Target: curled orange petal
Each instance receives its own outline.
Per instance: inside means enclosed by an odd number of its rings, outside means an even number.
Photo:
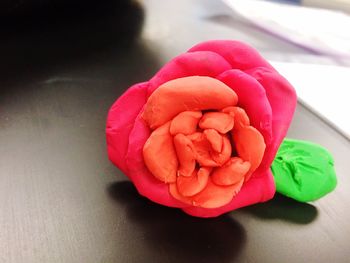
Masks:
[[[224,166],[216,168],[215,168],[211,176],[212,181],[216,184],[219,185],[230,185],[235,184],[241,181],[249,170],[251,166],[249,162],[245,161],[244,161],[240,158],[236,157],[232,157]]]
[[[204,114],[199,123],[199,127],[203,129],[214,129],[223,134],[227,133],[229,131],[233,128],[234,124],[234,120],[232,116],[228,114],[221,112],[208,112]]]
[[[251,166],[249,171],[250,175],[260,164],[262,160],[265,150],[266,146],[263,137],[258,130],[251,126],[245,126],[233,131],[233,136],[237,152],[240,157],[244,160],[250,162]],[[246,177],[247,181],[249,178]]]
[[[239,107],[228,107],[224,109],[223,108],[222,112],[230,114],[234,119],[235,126],[234,129],[237,129],[244,126],[248,126],[250,125],[250,121],[248,116],[244,110],[245,109],[243,109]]]
[[[214,184],[209,178],[207,185],[203,191],[196,195],[192,197],[192,205],[197,206],[204,208],[215,208],[223,206],[229,203],[236,194],[238,193],[242,186],[244,180],[243,179],[236,184],[228,186],[221,186]]]
[[[216,152],[220,152],[222,151],[223,141],[222,135],[221,135],[214,129],[207,129],[203,131],[204,135],[211,145],[213,150]]]
[[[219,165],[217,166],[221,166],[224,164],[230,159],[232,152],[232,148],[231,143],[227,135],[225,135],[221,137],[223,138],[222,148],[221,152],[219,152],[211,151],[211,156],[214,161]]]
[[[188,136],[188,138],[192,141],[194,148],[195,152],[196,160],[201,166],[210,167],[216,167],[220,165],[214,161],[211,155],[212,149],[212,147],[210,143],[205,137],[203,133],[197,132],[193,134]]]
[[[188,177],[182,176],[178,176],[176,184],[177,184],[177,188],[179,193],[184,196],[189,197],[187,196],[192,196],[197,194],[205,188],[207,184],[210,172],[211,172],[211,168],[209,168],[201,167],[198,172],[196,171],[193,172],[192,176]]]
[[[187,135],[192,134],[196,131],[198,123],[202,115],[201,111],[186,111],[179,113],[171,122],[170,129],[170,133],[173,135],[180,133]]]
[[[190,139],[188,138],[183,134],[177,134],[174,138],[174,144],[178,159],[180,166],[179,164],[178,174],[184,176],[191,176],[195,169],[195,154],[193,150],[193,145]]]
[[[223,108],[236,105],[238,99],[236,93],[230,88],[222,82],[214,78],[203,76],[191,76],[189,77],[179,78],[167,82],[162,85],[152,93],[147,102],[142,116],[151,129],[154,129],[165,123],[173,118],[181,112],[191,110],[220,110]]]
[[[181,195],[179,191],[176,183],[172,183],[170,184],[169,185],[169,191],[172,196],[176,199],[186,204],[191,205],[193,204],[191,197],[188,197]]]
[[[170,122],[168,122],[157,129],[152,133],[146,142],[143,148],[143,153],[144,161],[147,167],[152,174],[157,178],[163,182],[168,183],[176,182],[176,178],[178,163],[173,143],[173,139],[169,132]]]

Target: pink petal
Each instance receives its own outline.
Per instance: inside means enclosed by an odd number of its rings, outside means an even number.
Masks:
[[[270,103],[272,110],[272,143],[267,146],[264,157],[260,166],[258,169],[264,170],[270,166],[275,156],[280,144],[286,135],[292,119],[293,117],[297,101],[296,93],[294,89],[288,81],[276,72],[263,68],[257,68],[245,72],[258,80],[261,85],[265,88],[267,97]]]
[[[247,74],[239,70],[230,70],[225,72],[218,76],[218,79],[223,82],[234,90],[238,96],[238,105],[244,109],[248,115],[252,126],[256,128],[263,136],[266,144],[269,144],[271,142],[272,130],[272,112],[271,107],[264,88],[259,82]]]
[[[125,161],[125,156],[127,152],[129,141],[129,135],[133,127],[136,117],[146,102],[147,98],[147,93],[148,83],[144,82],[132,86],[113,104],[109,111],[107,119],[106,132],[107,145],[108,155],[111,161],[127,175],[127,169]]]
[[[255,49],[248,45],[238,41],[228,40],[213,40],[198,44],[191,48],[188,52],[209,51],[215,52],[221,56],[230,63],[232,68],[237,69],[245,70],[257,67],[265,67],[273,70],[272,66],[258,53]]]
[[[223,58],[219,55],[213,52],[205,51],[198,52],[194,52],[181,54],[173,59],[161,68],[150,81],[149,94],[150,94],[161,85],[171,80],[184,77],[191,76],[202,76],[215,77],[222,72],[227,70],[231,68],[230,64]]]

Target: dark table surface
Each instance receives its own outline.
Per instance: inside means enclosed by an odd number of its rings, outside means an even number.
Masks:
[[[85,16],[79,12],[56,23],[57,17],[46,16],[50,21],[41,24],[40,15],[34,22],[22,21],[11,28],[1,28],[0,59],[0,262],[251,262],[349,262],[350,216],[349,142],[307,109],[299,104],[288,137],[310,140],[325,146],[333,153],[339,182],[335,191],[319,201],[307,204],[299,203],[278,195],[271,201],[238,210],[215,219],[200,219],[187,216],[180,211],[159,206],[139,197],[132,185],[121,172],[110,163],[106,154],[105,133],[105,122],[108,109],[115,99],[133,83],[147,80],[169,59],[200,41],[219,38],[238,39],[251,43],[268,59],[310,61],[332,63],[331,59],[316,56],[265,34],[239,19],[225,15],[225,6],[219,1],[144,1],[142,5],[124,1],[116,5],[111,2],[103,3],[105,7]]]

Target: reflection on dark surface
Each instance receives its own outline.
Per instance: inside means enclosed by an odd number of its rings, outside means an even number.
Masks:
[[[265,219],[281,219],[290,222],[300,224],[306,224],[310,223],[316,219],[318,213],[317,209],[313,205],[306,203],[301,203],[296,201],[292,199],[276,193],[273,199],[265,203],[258,204],[241,209],[240,211],[249,213],[260,218]]]
[[[231,262],[237,257],[244,246],[245,242],[245,232],[241,225],[226,216],[210,219],[195,218],[187,215],[178,209],[169,208],[157,205],[139,196],[131,182],[118,182],[110,185],[107,190],[110,196],[115,200],[125,205],[127,210],[127,219],[136,224],[140,225],[146,234],[146,239],[145,244],[150,249],[158,251],[165,250],[166,256],[173,259],[177,259],[177,262]]]
[[[23,77],[47,70],[58,65],[69,65],[77,59],[88,56],[99,51],[113,48],[126,49],[134,43],[141,31],[144,18],[144,10],[138,2],[129,0],[118,1],[109,0],[103,1],[62,1],[49,1],[45,4],[33,5],[25,3],[19,8],[0,17],[0,53],[1,59],[0,66],[2,82],[6,78],[12,80],[19,77]],[[38,1],[43,3],[46,1]]]

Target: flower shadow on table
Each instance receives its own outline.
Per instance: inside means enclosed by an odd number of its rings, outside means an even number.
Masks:
[[[312,222],[317,218],[318,212],[316,207],[311,204],[307,203],[302,203],[289,198],[277,193],[276,193],[273,199],[265,203],[257,204],[252,206],[246,207],[241,209],[240,212],[252,214],[254,216],[264,219],[278,219],[289,222],[299,224],[308,224]]]
[[[134,187],[131,182],[115,182],[108,186],[107,191],[110,197],[116,201],[126,206],[127,220],[141,227],[147,239],[144,243],[148,248],[157,252],[162,251],[166,251],[165,258],[176,258],[178,262],[231,262],[237,257],[244,246],[246,237],[243,227],[228,216],[222,216],[217,218],[207,219],[196,218],[187,215],[178,209],[169,208],[155,204],[140,196]]]

